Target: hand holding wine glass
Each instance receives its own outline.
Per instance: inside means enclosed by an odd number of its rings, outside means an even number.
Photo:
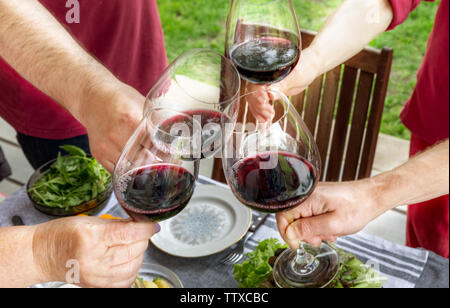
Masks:
[[[236,124],[223,122],[223,164],[227,181],[233,192],[240,202],[254,210],[271,213],[278,213],[288,211],[297,211],[313,192],[320,178],[321,170],[321,159],[313,137],[302,120],[300,116],[284,94],[266,90],[265,93],[248,93],[241,99],[245,100],[249,96],[262,95],[275,98],[270,103],[275,113],[271,121],[262,123],[251,114],[246,112],[246,108],[242,108],[237,118],[241,121]],[[338,256],[335,250],[325,243],[319,244],[317,249],[310,245],[301,243],[298,250],[288,250],[279,257],[274,268],[274,279],[279,287],[323,287],[333,280],[338,270]]]
[[[276,83],[268,85],[264,85],[248,83],[247,86],[247,93],[257,92],[270,89],[284,93],[288,97],[297,95],[301,93],[321,74],[320,66],[317,62],[317,56],[313,49],[307,48],[302,51],[302,55],[298,63],[289,75],[282,80]],[[273,109],[266,103],[272,98],[262,95],[258,96],[249,96],[248,99],[249,107],[255,116],[261,117],[262,119],[269,120],[273,113]]]
[[[358,181],[335,183],[319,183],[310,197],[299,207],[292,210],[277,214],[277,223],[279,231],[283,238],[289,245],[292,249],[297,249],[300,240],[307,242],[314,246],[318,247],[322,241],[327,241],[334,242],[337,237],[356,233],[362,230],[370,221],[374,219],[383,212],[376,199],[372,197],[374,190],[370,181],[365,179]]]

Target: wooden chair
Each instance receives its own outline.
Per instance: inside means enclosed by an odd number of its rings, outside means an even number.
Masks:
[[[377,49],[367,47],[353,58],[316,79],[305,92],[291,98],[292,103],[303,117],[304,121],[315,137],[322,159],[322,181],[348,181],[370,177],[372,169],[388,85],[393,57],[393,50],[389,48]],[[221,159],[215,159],[212,178],[225,183]],[[309,47],[316,34],[309,31],[302,31],[303,48]]]

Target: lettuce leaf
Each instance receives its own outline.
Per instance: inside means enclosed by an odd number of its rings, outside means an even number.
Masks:
[[[234,267],[234,275],[236,280],[239,284],[239,288],[257,288],[270,277],[272,271],[272,267],[269,263],[269,259],[274,256],[276,251],[279,249],[287,248],[287,246],[279,243],[278,239],[266,239],[257,246],[254,251],[247,254],[248,259],[241,264],[236,264]]]

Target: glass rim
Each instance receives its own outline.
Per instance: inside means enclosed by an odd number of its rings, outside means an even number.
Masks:
[[[180,139],[192,139],[196,136],[194,134],[195,128],[195,123],[199,123],[198,124],[201,129],[201,123],[197,121],[193,117],[186,113],[182,111],[176,110],[171,108],[163,107],[154,107],[150,109],[149,109],[145,116],[143,120],[144,123],[148,123],[154,130],[163,134],[164,135],[175,138]],[[193,125],[192,128],[192,132],[191,136],[184,136],[174,135],[167,131],[160,128],[162,123],[164,123],[164,121],[162,122],[158,125],[154,123],[155,122],[151,120],[151,115],[157,111],[168,111],[172,113],[176,116],[177,115],[181,115],[192,120]],[[171,118],[167,118],[166,120],[170,119]]]

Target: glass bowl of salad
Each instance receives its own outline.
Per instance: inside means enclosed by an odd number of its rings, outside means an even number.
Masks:
[[[35,171],[29,180],[26,187],[28,196],[36,209],[48,215],[62,217],[78,215],[84,213],[95,214],[101,210],[108,202],[112,194],[112,185],[110,173],[105,169],[91,156],[87,154],[81,149],[77,147],[68,145],[60,147],[70,155],[63,156],[60,152],[57,158],[48,162]]]

